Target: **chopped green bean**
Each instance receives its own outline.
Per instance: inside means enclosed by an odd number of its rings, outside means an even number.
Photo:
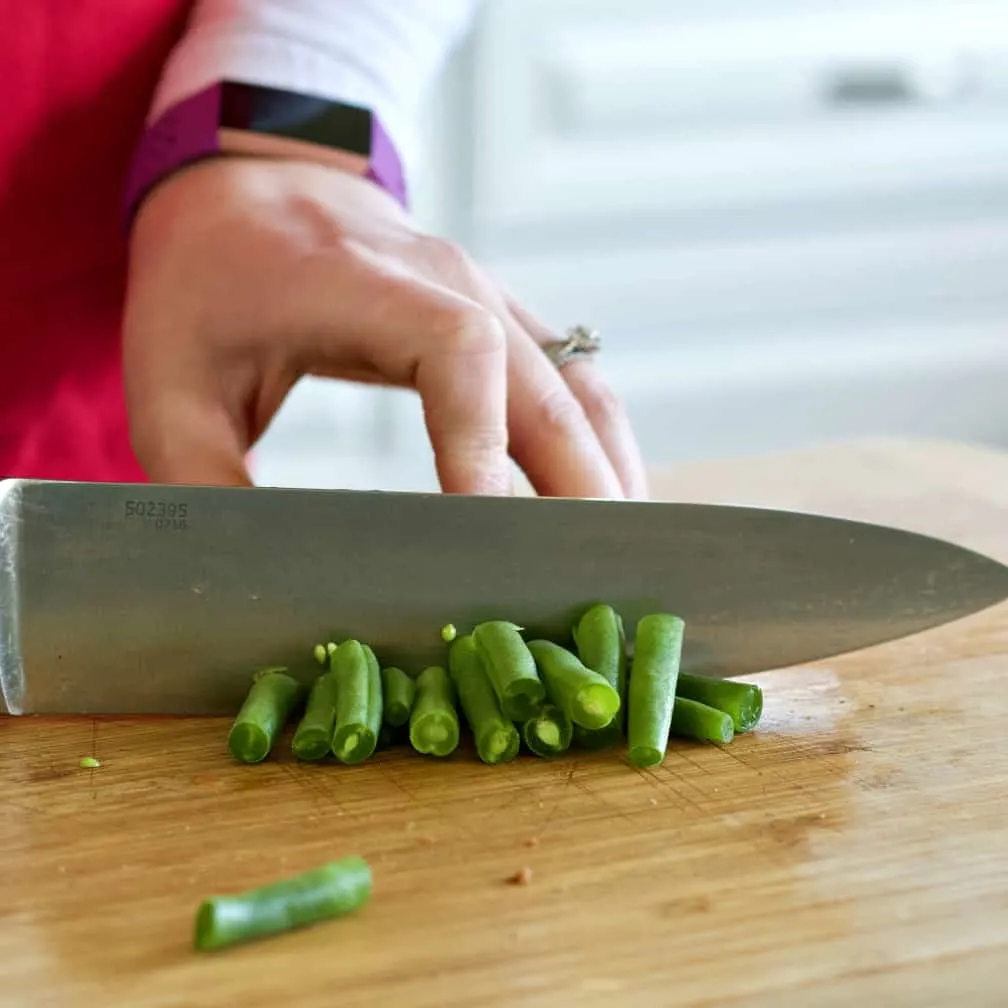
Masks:
[[[317,677],[311,688],[304,713],[292,739],[292,751],[298,759],[308,761],[317,761],[326,757],[330,752],[335,722],[337,699],[337,682],[332,672],[326,672]]]
[[[731,742],[734,735],[733,720],[729,714],[680,695],[676,697],[670,724],[670,735],[680,737],[725,744]]]
[[[474,628],[472,636],[483,660],[485,669],[506,717],[513,721],[523,721],[533,716],[545,701],[545,688],[537,672],[536,663],[517,626],[507,621],[487,621]]]
[[[575,725],[573,737],[576,744],[584,748],[599,749],[617,744],[624,735],[627,673],[626,642],[622,617],[610,606],[598,603],[585,613],[574,629],[573,636],[580,660],[586,667],[602,676],[619,694],[621,705],[619,713],[605,727],[593,731]]]
[[[763,693],[758,685],[680,672],[676,687],[677,699],[685,698],[705,704],[731,716],[734,733],[740,734],[752,730],[759,722],[763,709]]]
[[[418,753],[442,757],[451,754],[458,746],[460,734],[458,717],[455,707],[455,691],[446,669],[436,666],[425,668],[418,678],[416,686],[416,698],[410,717],[409,735],[412,746]]]
[[[396,666],[382,669],[384,722],[393,727],[398,727],[408,723],[415,699],[416,685],[413,679]]]
[[[85,769],[95,769],[101,766],[100,761],[94,757],[90,756],[87,756],[80,759],[79,764],[80,768]]]
[[[361,857],[349,857],[244,893],[212,897],[202,902],[196,912],[194,943],[197,950],[215,950],[269,936],[347,914],[365,905],[371,897],[373,881],[369,865]]]
[[[628,738],[630,763],[643,767],[660,764],[664,759],[675,701],[675,693],[684,634],[684,621],[678,617],[665,614],[654,614],[643,617],[638,623],[628,689]]]
[[[497,764],[513,760],[518,753],[521,740],[514,724],[503,716],[499,700],[491,684],[483,660],[471,634],[456,638],[449,651],[449,671],[467,722],[472,730],[479,758],[486,764]]]
[[[573,724],[567,714],[557,705],[546,703],[534,717],[525,721],[522,726],[521,733],[526,745],[530,751],[541,757],[549,757],[561,754],[569,748],[573,734]]]
[[[617,715],[621,706],[619,694],[601,675],[585,667],[573,653],[550,641],[536,640],[528,644],[553,702],[562,708],[573,723],[587,729],[597,730],[606,727]]]
[[[245,763],[258,763],[267,756],[303,693],[302,685],[288,673],[285,667],[263,669],[254,676],[253,683],[229,733],[228,747],[234,757]]]
[[[331,748],[337,759],[346,764],[357,764],[370,757],[375,750],[382,719],[382,689],[380,669],[371,649],[355,640],[349,640],[339,645],[331,657],[331,667],[336,683],[336,715]]]
[[[443,641],[449,644],[457,638],[457,630],[454,624],[449,623],[442,627],[440,634]]]

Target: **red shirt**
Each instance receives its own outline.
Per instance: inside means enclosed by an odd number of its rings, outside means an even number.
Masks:
[[[0,67],[4,67],[0,108],[0,476],[112,481],[145,479],[130,447],[122,388],[120,334],[126,267],[126,246],[121,224],[122,196],[130,159],[165,60],[183,30],[191,0],[0,0]]]

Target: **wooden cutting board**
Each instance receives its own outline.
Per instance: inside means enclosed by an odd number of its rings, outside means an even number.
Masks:
[[[925,635],[808,667],[765,673],[766,715],[761,730],[724,747],[675,744],[662,769],[635,772],[614,753],[486,767],[465,756],[436,764],[414,755],[387,754],[360,768],[296,765],[286,752],[257,767],[236,766],[223,748],[228,723],[211,720],[6,719],[0,722],[0,1004],[23,1006],[439,1006],[689,1006],[1008,1005],[1008,605]],[[798,507],[889,523],[940,535],[1008,560],[1008,456],[948,445],[885,443],[832,448],[795,456],[694,466],[656,478],[656,496]],[[376,878],[373,902],[359,915],[224,953],[199,955],[190,950],[193,909],[204,895],[250,887],[352,852],[369,858]],[[526,865],[533,871],[530,885],[514,886],[505,880]],[[97,771],[78,768],[86,754],[101,759]]]

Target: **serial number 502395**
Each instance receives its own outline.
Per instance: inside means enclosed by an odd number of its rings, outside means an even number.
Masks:
[[[128,520],[140,520],[151,524],[157,529],[181,531],[187,529],[187,504],[149,500],[127,500],[124,506],[124,517]]]

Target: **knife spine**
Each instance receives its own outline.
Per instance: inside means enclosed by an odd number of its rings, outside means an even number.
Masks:
[[[0,713],[22,714],[23,690],[23,672],[20,648],[18,571],[20,557],[23,491],[23,482],[16,479],[0,480]]]

